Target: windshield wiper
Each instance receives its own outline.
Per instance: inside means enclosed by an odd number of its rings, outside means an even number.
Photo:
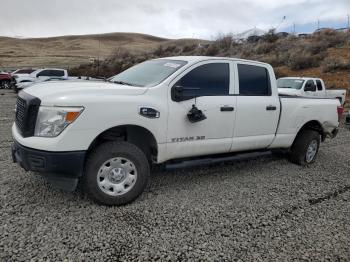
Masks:
[[[118,84],[132,86],[137,86],[135,85],[127,82],[121,81],[112,81],[113,83]]]

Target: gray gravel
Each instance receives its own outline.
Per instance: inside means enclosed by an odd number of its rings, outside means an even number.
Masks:
[[[304,168],[291,164],[282,157],[268,155],[248,160],[229,162],[209,167],[156,172],[152,175],[150,188],[136,201],[124,207],[111,207],[97,206],[78,192],[69,193],[53,189],[40,176],[25,172],[10,160],[11,137],[10,132],[15,96],[11,91],[0,91],[0,119],[0,261],[35,260],[114,260],[212,260],[262,261],[311,260],[350,261],[350,131],[342,128],[337,138],[322,145],[317,161],[312,167]]]

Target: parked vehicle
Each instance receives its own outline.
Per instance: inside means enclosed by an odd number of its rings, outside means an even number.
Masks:
[[[11,76],[27,76],[36,70],[34,69],[28,68],[26,69],[18,69],[12,72],[11,71]]]
[[[98,203],[109,205],[120,205],[128,203],[138,197],[147,185],[152,164],[172,163],[195,158],[203,158],[209,160],[214,157],[255,150],[288,149],[291,162],[301,165],[309,165],[315,161],[321,142],[328,137],[332,138],[336,136],[339,124],[337,110],[341,103],[336,99],[314,99],[285,96],[279,96],[274,72],[271,66],[265,63],[231,58],[193,57],[183,56],[150,60],[132,67],[105,82],[72,82],[68,81],[39,83],[20,92],[18,96],[15,122],[12,128],[12,134],[14,142],[12,150],[13,160],[25,169],[43,173],[48,180],[55,185],[68,190],[74,190],[80,178],[85,192]]]
[[[346,116],[345,121],[345,128],[346,126],[349,130],[350,128],[350,111],[349,111]]]
[[[0,73],[0,88],[2,89],[6,89],[10,88],[11,79],[11,75],[9,73],[1,72]]]
[[[39,82],[43,81],[50,78],[61,78],[66,79],[68,78],[68,74],[67,70],[63,69],[46,68],[44,69],[39,69],[34,71],[28,75],[24,75],[15,77],[13,79],[14,90],[17,92],[25,87],[30,86],[32,83]]]
[[[300,96],[307,97],[335,98],[339,100],[342,106],[344,106],[346,99],[346,89],[326,89],[325,85],[323,80],[319,78],[297,77],[286,77],[277,79],[277,85],[279,94]]]

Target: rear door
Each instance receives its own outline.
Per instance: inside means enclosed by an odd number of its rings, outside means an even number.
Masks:
[[[316,95],[319,97],[326,97],[326,93],[323,87],[323,85],[320,79],[316,79],[316,88],[317,86]]]
[[[238,62],[236,65],[236,80],[238,89],[236,90],[237,98],[237,104],[236,121],[234,131],[234,137],[231,151],[235,151],[265,148],[269,146],[273,141],[278,123],[280,111],[280,103],[277,91],[275,77],[272,68],[268,68],[262,65],[251,63],[242,63]]]

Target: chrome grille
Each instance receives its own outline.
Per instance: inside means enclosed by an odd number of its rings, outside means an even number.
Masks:
[[[17,99],[16,110],[16,114],[15,121],[17,126],[21,132],[22,133],[24,132],[25,124],[26,105],[26,104],[25,100],[19,97]]]
[[[18,97],[17,100],[16,107],[15,122],[19,132],[23,137],[27,137],[32,136],[34,135],[35,125],[38,112],[41,101],[36,97],[30,95],[23,92],[21,92]]]

